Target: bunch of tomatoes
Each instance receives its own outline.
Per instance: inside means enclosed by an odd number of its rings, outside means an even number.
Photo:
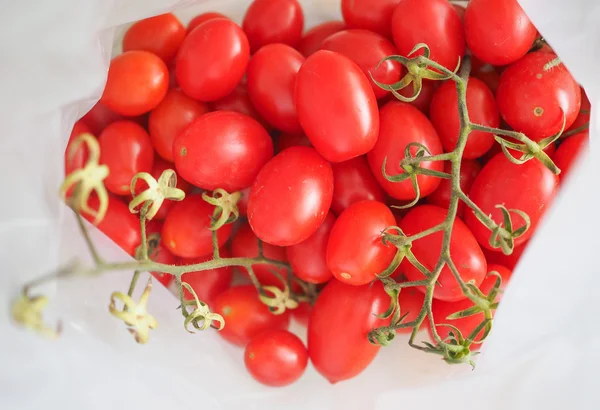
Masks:
[[[74,125],[71,140],[85,131],[96,136],[101,150],[100,162],[110,168],[104,184],[110,193],[108,212],[97,227],[133,256],[141,240],[139,221],[125,205],[131,199],[130,180],[141,171],[158,178],[165,169],[175,169],[179,188],[187,194],[182,202],[166,201],[146,231],[162,237],[153,257],[165,264],[190,264],[210,260],[213,254],[212,234],[209,229],[215,208],[200,195],[217,189],[244,194],[237,206],[243,218],[216,231],[221,257],[258,257],[259,249],[266,258],[289,263],[296,278],[315,286],[318,296],[314,305],[304,302],[296,309],[274,316],[259,299],[257,289],[249,283],[231,287],[234,271],[230,267],[183,274],[182,279],[227,322],[219,334],[230,343],[245,347],[245,363],[252,376],[266,385],[283,386],[298,380],[310,359],[317,371],[333,383],[356,376],[370,364],[380,348],[366,338],[370,330],[390,323],[381,316],[391,300],[376,276],[390,265],[398,249],[380,238],[387,228],[397,226],[407,235],[415,235],[444,221],[451,195],[451,181],[429,175],[418,175],[419,202],[407,211],[394,208],[417,199],[412,181],[391,182],[382,175],[402,174],[400,164],[409,143],[420,143],[432,156],[454,151],[460,128],[455,82],[423,79],[415,99],[413,86],[397,91],[411,102],[402,102],[373,81],[391,85],[402,80],[407,70],[396,61],[382,59],[394,55],[408,56],[418,43],[428,44],[432,60],[453,71],[464,56],[471,54],[472,70],[468,82],[466,103],[471,121],[488,127],[519,131],[538,142],[564,130],[566,136],[544,148],[565,175],[588,138],[586,128],[590,107],[585,94],[514,0],[471,0],[465,9],[446,0],[341,0],[343,21],[328,21],[305,31],[303,11],[297,0],[255,0],[248,9],[241,26],[220,13],[204,13],[194,18],[186,27],[170,12],[134,23],[123,37],[123,52],[111,61],[105,91],[96,106]],[[508,256],[490,246],[490,231],[461,203],[450,243],[451,255],[465,282],[471,281],[486,295],[497,278],[486,273],[496,271],[505,283],[559,187],[560,179],[535,158],[520,165],[510,161],[489,132],[473,131],[464,150],[460,174],[460,187],[479,208],[500,223],[503,217],[498,204],[527,213],[532,228],[515,240],[514,253]],[[472,306],[447,268],[443,268],[431,307],[436,324],[450,323],[468,335],[481,320],[481,314],[449,320],[447,316]],[[439,259],[442,231],[414,241],[411,252],[431,271]],[[407,322],[415,318],[423,306],[424,294],[420,287],[403,288],[398,300]],[[252,268],[261,285],[278,286],[286,269],[259,263]],[[405,259],[394,274],[399,281],[423,279],[421,272]],[[67,174],[83,166],[88,154],[83,146],[64,160]],[[291,316],[307,326],[308,346],[287,330]],[[444,160],[421,163],[428,170],[451,172]],[[168,287],[173,277],[156,272],[155,277]],[[438,333],[445,338],[451,329],[439,326]],[[516,214],[513,225],[522,226],[525,220]]]

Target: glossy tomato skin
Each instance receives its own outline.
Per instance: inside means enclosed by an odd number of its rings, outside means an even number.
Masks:
[[[270,126],[260,115],[252,103],[248,91],[246,83],[240,83],[230,94],[218,100],[211,103],[211,106],[214,111],[235,111],[250,116],[263,125],[266,130],[270,131]]]
[[[517,0],[474,0],[469,2],[465,12],[464,20],[466,40],[469,48],[476,57],[492,65],[508,65],[523,57],[530,49],[536,37],[536,30]]]
[[[153,166],[154,152],[149,135],[140,125],[130,121],[118,121],[106,127],[99,137],[100,155],[100,163],[108,165],[110,172],[104,182],[107,189],[118,195],[128,195],[130,191],[130,184],[133,177],[140,172],[150,172]]]
[[[126,32],[123,39],[123,51],[141,50],[151,52],[159,57],[168,65],[172,62],[176,55],[178,50],[184,39],[186,34],[185,28],[174,14],[170,13],[164,14],[144,19],[136,22]]]
[[[447,81],[438,88],[433,97],[430,108],[430,119],[436,130],[446,152],[450,152],[455,149],[460,131],[460,120],[458,108],[458,95],[454,81]],[[466,98],[470,121],[474,123],[496,129],[500,124],[500,117],[494,96],[487,86],[477,78],[470,77],[467,84]],[[472,131],[469,135],[462,158],[469,159],[478,158],[486,153],[495,142],[493,135],[479,131]]]
[[[149,133],[154,147],[159,155],[166,160],[172,162],[174,161],[173,148],[173,144],[176,137],[195,119],[209,111],[208,105],[196,101],[186,95],[180,90],[172,88],[161,102],[150,114],[148,124]]]
[[[487,265],[485,257],[477,241],[465,223],[458,218],[454,221],[450,247],[450,252],[452,259],[465,283],[472,280],[477,287],[483,280],[486,274]],[[447,215],[447,210],[436,206],[428,205],[421,205],[410,210],[401,220],[399,226],[407,236],[419,233],[443,222]],[[443,232],[440,231],[420,239],[413,241],[411,249],[414,255],[429,271],[433,271],[439,259],[442,246]],[[457,301],[465,298],[459,285],[448,266],[444,266],[438,279],[440,285],[435,287],[433,298],[448,301]],[[405,258],[399,269],[409,281],[421,280],[425,279],[424,275]],[[425,291],[420,286],[418,290]]]
[[[68,175],[75,170],[83,168],[88,159],[88,151],[85,144],[80,144],[76,149],[71,152],[71,148],[74,140],[83,133],[91,133],[91,129],[83,120],[79,120],[74,125],[69,140],[65,149],[65,159],[64,163],[65,175]]]
[[[254,337],[246,347],[244,355],[244,361],[247,369],[254,379],[263,384],[274,387],[281,387],[291,384],[300,378],[304,372],[308,363],[308,352],[302,341],[294,334],[285,330],[268,330]]]
[[[349,28],[366,29],[379,34],[387,38],[391,38],[391,17],[394,10],[397,5],[402,0],[342,0],[342,12],[344,20]]]
[[[381,123],[379,137],[375,146],[367,155],[368,162],[377,181],[388,194],[394,198],[401,200],[411,200],[415,198],[415,192],[409,179],[398,183],[386,181],[382,173],[383,160],[387,157],[386,168],[386,173],[391,176],[402,173],[399,163],[404,157],[404,150],[409,143],[416,142],[420,143],[427,147],[433,156],[443,152],[440,140],[434,127],[424,114],[416,108],[408,104],[397,101],[393,101],[386,104],[380,111]],[[418,174],[417,179],[420,188],[421,198],[431,194],[439,185],[442,179]],[[442,171],[443,163],[438,161],[435,162],[422,162],[420,166],[431,170]],[[413,155],[417,151],[417,147],[413,147]]]
[[[267,44],[282,43],[294,47],[299,41],[302,35],[304,24],[304,15],[301,7],[297,0],[254,0],[248,9],[243,21],[242,27],[248,38],[250,44],[251,52],[254,53]]]
[[[218,18],[223,18],[228,19],[228,17],[220,13],[214,12],[207,12],[199,15],[193,18],[188,24],[187,31],[188,33],[203,23],[210,20]]]
[[[310,141],[305,135],[301,135],[281,134],[276,141],[276,152],[278,153],[290,147],[295,146],[301,146],[312,147]]]
[[[111,110],[121,115],[128,116],[138,116],[151,110],[159,104],[167,92],[169,83],[169,76],[168,69],[164,62],[156,55],[146,51],[130,51],[119,55],[112,59],[109,68],[107,82],[100,102]]]
[[[164,222],[162,233],[162,239],[169,250],[174,254],[180,257],[189,258],[196,258],[208,255],[212,253],[212,232],[209,228],[215,207],[203,200],[201,195],[188,195],[184,200],[175,204],[168,214]],[[223,246],[231,234],[232,230],[232,224],[227,224],[220,228],[217,232],[218,243],[219,247]]]
[[[376,282],[372,285],[355,286],[344,284],[333,278],[324,288],[314,306],[308,323],[308,350],[310,359],[316,370],[326,378],[330,383],[334,383],[355,377],[369,365],[378,353],[380,346],[371,344],[368,339],[368,333],[375,328],[389,325],[389,319],[383,320],[376,317],[388,308],[390,299],[386,293],[381,282]]]
[[[589,131],[584,131],[569,137],[563,141],[557,150],[554,159],[555,164],[561,169],[560,179],[563,181],[569,173],[572,166],[577,163],[577,161],[582,153],[588,149],[589,141]]]
[[[394,42],[399,53],[406,57],[418,43],[424,43],[428,45],[431,52],[430,58],[450,70],[454,70],[465,52],[465,43],[463,25],[460,17],[450,2],[443,0],[402,0],[394,10],[392,18],[392,30]],[[411,56],[422,55],[423,49]]]
[[[224,267],[222,268],[210,269],[202,271],[195,271],[186,273],[182,275],[181,280],[189,284],[192,288],[200,300],[205,302],[212,307],[217,296],[227,290],[231,285],[234,272],[232,267]],[[180,265],[184,265],[196,264],[209,261],[213,259],[212,254],[200,258],[182,259],[178,260]],[[227,258],[231,257],[231,253],[226,246],[220,249],[220,257]],[[193,295],[186,289],[184,289],[184,296],[186,300],[193,300]]]
[[[278,154],[265,165],[259,173],[251,188],[247,210],[249,223],[258,238],[267,243],[279,246],[290,246],[304,241],[314,233],[325,219],[331,204],[333,192],[333,174],[330,164],[321,157],[312,147],[291,147]]]
[[[205,22],[189,33],[182,44],[176,59],[176,74],[177,82],[185,93],[194,99],[206,102],[215,101],[228,95],[234,90],[244,75],[250,56],[249,44],[245,34],[237,24],[227,19],[217,18]]]
[[[336,279],[344,283],[358,286],[370,283],[389,266],[397,250],[393,245],[383,243],[382,234],[385,229],[397,225],[394,216],[388,207],[383,203],[376,201],[364,200],[353,204],[341,213],[334,224],[329,237],[326,256],[327,265]]]
[[[487,163],[477,177],[471,188],[469,198],[498,224],[503,222],[502,212],[495,206],[502,203],[508,209],[517,209],[526,213],[531,221],[531,227],[521,236],[515,239],[515,247],[527,241],[534,233],[544,213],[551,203],[558,189],[558,177],[551,172],[539,161],[531,160],[522,165],[513,164],[501,153]],[[489,245],[490,232],[475,216],[472,211],[468,210],[465,213],[465,222],[482,246],[490,250],[501,252],[501,249],[494,249]],[[524,220],[517,214],[511,213],[513,229],[517,230],[524,225]]]
[[[296,82],[295,95],[296,107],[300,123],[311,143],[324,158],[331,162],[341,162],[364,154],[371,150],[376,143],[379,130],[379,118],[376,98],[370,83],[358,65],[341,54],[325,50],[320,50],[309,57],[299,71]]]
[[[584,89],[580,88],[581,100],[580,112],[576,119],[573,123],[569,129],[570,130],[577,128],[589,123],[590,121],[591,105],[589,100]],[[85,122],[90,125],[88,121]]]
[[[175,140],[173,148],[177,170],[184,179],[201,188],[209,190],[221,188],[231,193],[249,187],[262,167],[273,155],[273,143],[267,131],[254,119],[246,115],[231,111],[217,111],[203,115],[192,122]]]
[[[240,346],[245,346],[255,337],[264,331],[272,329],[281,329],[285,330],[288,328],[290,319],[288,310],[281,315],[275,315],[270,312],[267,306],[260,301],[258,297],[258,293],[253,285],[244,285],[230,288],[216,297],[214,304],[214,312],[219,313],[225,320],[225,327],[217,333],[230,343]]]
[[[371,73],[375,80],[385,84],[393,84],[400,80],[402,71],[402,67],[398,62],[390,61],[380,62],[386,57],[399,54],[393,44],[383,36],[367,30],[350,29],[341,31],[330,36],[323,43],[321,49],[337,52],[349,58],[361,68],[367,78],[371,79],[370,75]],[[377,99],[385,97],[389,92],[379,87],[371,80],[370,81]]]
[[[375,200],[381,202],[385,202],[385,195],[383,190],[379,185],[372,172],[365,157],[361,156],[343,162],[332,164],[334,180],[334,190],[331,208],[333,212],[339,215],[342,211],[354,203],[363,200]]]
[[[476,160],[471,160],[465,159],[461,162],[460,179],[460,185],[462,192],[468,195],[473,184],[482,167]],[[450,203],[452,184],[451,180],[444,179],[435,191],[427,197],[427,203],[443,208],[448,208]],[[465,204],[461,201],[459,201],[457,215],[462,218],[464,214]],[[451,173],[451,163],[446,162],[444,168],[444,172]]]
[[[556,57],[554,53],[540,52],[532,52],[527,55],[504,70],[501,76],[496,96],[499,110],[504,120],[516,131],[522,132],[536,141],[557,134],[561,129],[563,122],[563,112],[565,121],[565,129],[569,128],[578,116],[581,103],[581,92],[579,86],[563,64],[544,71],[544,66]]]
[[[307,31],[303,36],[296,47],[298,51],[306,57],[308,57],[321,48],[323,41],[331,35],[346,28],[345,22],[339,21],[328,21],[315,26]]]
[[[292,134],[301,134],[303,130],[299,123],[294,100],[294,90],[297,74],[305,59],[297,50],[284,44],[270,44],[263,47],[253,55],[248,66],[247,77],[248,94],[254,106],[263,118],[280,131]]]

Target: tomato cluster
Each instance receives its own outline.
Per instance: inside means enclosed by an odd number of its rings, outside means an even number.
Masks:
[[[398,61],[380,61],[390,55],[408,56],[419,42],[429,45],[430,59],[453,71],[465,54],[471,54],[473,66],[467,87],[466,104],[471,121],[486,127],[520,131],[537,141],[584,124],[590,110],[583,91],[548,46],[531,52],[537,31],[515,0],[471,0],[465,10],[445,0],[340,0],[344,21],[328,21],[305,32],[303,12],[297,0],[254,0],[240,25],[218,13],[205,13],[194,18],[186,28],[172,13],[141,20],[129,28],[123,40],[123,53],[111,61],[105,90],[98,104],[76,124],[70,140],[86,131],[97,136],[101,150],[100,162],[111,169],[105,184],[110,194],[108,213],[98,227],[132,256],[141,242],[139,223],[124,204],[131,199],[129,184],[135,174],[143,171],[158,177],[166,168],[174,169],[186,198],[179,203],[166,201],[146,231],[161,234],[159,249],[150,256],[168,264],[192,264],[212,259],[213,245],[210,225],[216,207],[202,199],[201,192],[219,189],[244,193],[238,209],[247,220],[219,228],[216,239],[222,257],[258,257],[260,248],[268,259],[289,263],[296,277],[320,289],[314,306],[302,303],[293,316],[308,326],[308,346],[287,331],[291,314],[272,315],[253,285],[232,286],[232,267],[187,273],[181,278],[227,322],[220,335],[230,342],[246,348],[245,363],[252,376],[266,385],[283,386],[300,378],[309,360],[332,383],[356,376],[372,361],[380,347],[369,342],[367,333],[391,322],[378,316],[388,308],[390,298],[380,281],[372,283],[392,262],[398,248],[381,238],[386,228],[399,227],[408,237],[433,227],[446,218],[453,185],[432,173],[452,170],[444,161],[426,161],[419,165],[431,173],[417,175],[418,195],[412,180],[393,182],[383,176],[406,172],[400,165],[407,147],[415,155],[418,143],[433,156],[454,151],[461,127],[455,82],[424,80],[418,98],[411,102],[400,102],[374,82],[397,83],[407,71]],[[465,147],[460,174],[460,189],[499,224],[503,215],[497,204],[527,212],[532,227],[515,241],[514,255],[506,256],[490,245],[490,232],[463,203],[454,222],[449,251],[461,276],[487,294],[496,280],[488,272],[499,272],[504,286],[533,232],[558,191],[559,179],[536,159],[519,166],[508,159],[489,131],[473,131]],[[472,307],[448,266],[442,270],[433,294],[432,309],[435,325],[452,324],[468,335],[475,328],[482,314],[449,321],[448,315]],[[547,146],[546,151],[565,172],[588,141],[586,130]],[[439,259],[444,234],[440,231],[413,241],[412,254],[430,271]],[[407,322],[416,319],[424,302],[422,287],[403,289],[398,300]],[[262,285],[280,286],[278,275],[288,275],[283,268],[258,263],[251,268]],[[394,274],[413,281],[424,279],[423,272],[405,259]],[[65,161],[66,173],[82,167],[88,154],[83,145]],[[418,199],[417,204],[405,213],[391,207]],[[153,273],[168,287],[171,276]],[[515,228],[526,223],[519,215],[513,215]],[[439,335],[447,338],[449,329],[439,325]],[[399,92],[406,97],[412,96],[410,87]],[[97,209],[98,200],[92,196],[90,206]]]

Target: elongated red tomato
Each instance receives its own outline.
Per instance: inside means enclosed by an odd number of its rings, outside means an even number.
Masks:
[[[502,204],[508,209],[516,209],[526,213],[531,221],[531,227],[521,236],[515,239],[515,245],[517,246],[527,241],[535,231],[543,215],[551,203],[558,189],[558,177],[546,168],[541,162],[534,160],[529,161],[522,165],[513,164],[501,153],[488,162],[477,177],[471,189],[469,196],[474,203],[478,205],[485,215],[489,215],[498,224],[503,223],[502,211],[495,206]],[[492,250],[501,251],[492,247],[489,243],[491,232],[477,219],[472,211],[467,210],[465,214],[465,221],[469,228],[483,247]],[[525,222],[522,217],[511,212],[513,231],[523,226]]]
[[[581,94],[580,87],[562,63],[554,67],[545,66],[556,58],[556,54],[544,52],[532,52],[527,55],[504,70],[501,76],[496,96],[499,110],[503,118],[514,130],[525,133],[528,137],[537,140],[557,134],[561,129],[564,117],[566,130],[570,127],[579,114],[581,102]]]
[[[208,12],[195,16],[188,24],[187,31],[188,33],[203,23],[210,20],[218,18],[223,18],[227,19],[228,17],[220,13],[214,12]]]
[[[196,100],[208,102],[215,101],[228,95],[234,90],[244,75],[249,59],[250,53],[248,41],[242,29],[235,23],[227,19],[217,18],[205,22],[189,33],[182,44],[176,59],[176,76],[178,84],[185,93]]]
[[[342,12],[344,20],[349,28],[353,28],[370,30],[383,36],[389,38],[391,37],[391,17],[396,5],[402,0],[342,0]]]
[[[153,53],[159,57],[168,65],[172,62],[176,55],[178,50],[184,39],[186,34],[186,29],[174,14],[170,13],[164,14],[144,19],[133,24],[126,32],[123,39],[123,51],[140,50],[147,51]]]
[[[231,111],[216,111],[202,116],[193,121],[176,139],[173,148],[177,170],[184,179],[199,187],[210,190],[221,188],[231,193],[249,187],[262,167],[273,155],[273,143],[268,133],[257,121],[246,115]]]
[[[380,111],[381,123],[379,137],[375,146],[367,155],[368,162],[377,181],[390,196],[400,200],[413,200],[416,194],[409,179],[398,183],[386,180],[382,173],[382,166],[386,159],[386,173],[390,176],[398,175],[404,172],[400,167],[400,162],[404,157],[404,150],[409,143],[417,142],[427,147],[431,155],[442,154],[442,145],[434,127],[424,114],[416,108],[408,104],[396,101],[392,101],[386,104]],[[422,198],[432,193],[439,186],[441,179],[436,177],[418,175],[417,180]],[[437,171],[442,171],[443,163],[439,161],[433,162],[421,162],[420,167]],[[411,152],[414,156],[418,148],[413,146]]]
[[[388,207],[380,202],[367,200],[354,203],[340,214],[331,231],[327,247],[326,264],[336,279],[344,283],[355,285],[363,285],[375,280],[377,274],[379,274],[389,266],[397,250],[393,245],[383,243],[382,234],[385,229],[397,225],[394,216]]]
[[[256,52],[264,45],[276,43],[281,43],[289,45],[293,47],[298,43],[302,35],[304,24],[304,16],[301,6],[297,0],[254,0],[248,9],[244,18],[242,26],[244,31],[248,37],[252,54]]]
[[[453,261],[464,282],[472,281],[477,286],[482,282],[486,274],[487,265],[485,257],[477,241],[465,223],[458,218],[454,221],[450,245],[450,253]],[[407,236],[414,235],[433,227],[443,222],[447,215],[448,210],[430,205],[421,205],[410,210],[400,222],[399,226]],[[432,273],[440,257],[444,232],[439,231],[412,242],[411,250],[418,261]],[[463,294],[460,286],[449,268],[446,264],[438,278],[438,284],[434,290],[434,298],[447,301],[458,301],[467,297]],[[425,276],[405,258],[401,265],[400,269],[409,281],[424,280]],[[418,290],[425,291],[420,286]]]
[[[587,149],[589,142],[589,131],[584,131],[570,137],[563,141],[557,150],[554,160],[556,165],[561,169],[560,179],[563,180],[569,172],[574,163],[575,164],[579,157],[579,155]]]
[[[247,77],[247,85],[250,98],[254,106],[260,114],[264,118],[274,127],[284,132],[294,134],[301,134],[303,130],[299,123],[294,100],[294,90],[297,74],[305,59],[298,51],[291,47],[283,44],[271,44],[263,47],[253,55],[248,66]]]
[[[458,108],[458,96],[454,81],[447,81],[438,88],[433,97],[430,108],[430,119],[436,130],[446,152],[450,152],[455,149],[460,130],[460,118]],[[466,101],[470,119],[473,123],[497,129],[500,123],[500,117],[494,96],[487,86],[477,78],[470,77],[467,84]],[[472,131],[469,135],[462,158],[469,159],[478,158],[487,152],[495,142],[493,135],[479,131]]]
[[[466,159],[461,162],[460,179],[460,185],[462,192],[468,195],[473,184],[482,167],[476,160],[468,160]],[[452,182],[448,179],[443,179],[437,189],[427,197],[427,203],[443,208],[448,208],[450,202],[452,187]],[[457,215],[461,218],[464,214],[465,204],[461,201],[459,201]],[[444,169],[444,172],[451,173],[451,166],[450,162],[446,162]]]
[[[247,212],[250,225],[258,238],[267,243],[280,246],[288,246],[298,244],[314,234],[325,219],[331,204],[333,189],[333,175],[330,164],[321,157],[312,147],[292,147],[283,151],[268,162],[259,173],[251,188]]]
[[[338,163],[332,164],[332,168],[334,177],[334,193],[331,207],[332,211],[339,215],[345,209],[354,203],[363,200],[375,200],[381,202],[385,202],[385,195],[383,190],[379,185],[372,172],[365,157],[361,156],[350,160]]]
[[[522,57],[529,51],[536,36],[536,29],[529,19],[517,0],[473,0],[468,3],[464,16],[465,36],[469,48],[475,56],[484,61],[493,65],[509,65]]]
[[[331,35],[346,28],[345,22],[339,21],[328,21],[315,26],[306,32],[305,32],[297,46],[297,50],[306,57],[311,55],[320,49],[324,40]]]
[[[349,58],[358,65],[370,80],[370,73],[375,80],[385,84],[390,84],[395,83],[400,80],[402,67],[398,62],[390,61],[380,62],[386,57],[399,54],[393,44],[383,36],[366,30],[355,30],[344,30],[332,35],[325,40],[322,45],[321,49],[337,52]],[[389,92],[379,87],[371,79],[371,85],[377,98],[382,98],[389,94]]]
[[[360,373],[373,361],[381,346],[371,344],[368,339],[368,333],[375,328],[389,325],[389,320],[380,320],[377,316],[385,311],[389,305],[390,299],[386,293],[381,282],[376,282],[372,285],[357,286],[347,285],[332,279],[322,291],[313,308],[308,325],[308,350],[310,359],[316,370],[326,378],[330,383],[334,383],[355,377]]]
[[[445,0],[401,0],[393,11],[392,24],[393,39],[399,53],[406,57],[418,43],[423,43],[429,46],[431,53],[430,58],[449,69],[454,70],[465,52],[465,43],[463,26],[460,17],[449,1]],[[415,55],[422,55],[422,49]]]
[[[325,50],[320,50],[309,57],[299,71],[296,82],[295,95],[296,107],[299,120],[308,138],[319,153],[330,162],[341,162],[364,154],[371,150],[376,143],[379,130],[379,118],[376,99],[371,85],[359,66],[341,54]]]
[[[212,307],[217,296],[224,292],[230,287],[233,277],[233,267],[224,267],[199,271],[195,271],[186,273],[182,275],[181,280],[189,284],[197,295],[200,301],[204,301]],[[200,258],[182,259],[178,260],[180,265],[186,264],[187,265],[200,263],[209,261],[213,259],[212,254]],[[231,253],[226,246],[220,249],[220,256],[223,258],[231,257]],[[193,300],[192,294],[186,289],[184,289],[184,296],[186,300]]]

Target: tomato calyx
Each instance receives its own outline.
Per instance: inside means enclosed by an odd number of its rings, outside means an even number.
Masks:
[[[196,330],[205,330],[210,327],[220,331],[225,327],[225,322],[223,318],[220,314],[211,312],[207,304],[199,299],[192,287],[187,282],[181,282],[181,278],[176,278],[178,288],[180,288],[181,304],[180,308],[184,317],[184,328],[190,333],[196,333],[187,327],[191,324]],[[182,288],[184,288],[192,294],[193,300],[184,300]],[[188,312],[187,307],[194,307],[193,312]],[[213,322],[218,322],[216,327]]]
[[[166,169],[157,180],[147,172],[141,172],[135,175],[131,181],[130,186],[130,190],[133,198],[129,204],[129,209],[131,213],[136,213],[140,212],[139,208],[142,204],[143,219],[152,220],[165,200],[182,201],[185,197],[185,192],[177,187],[177,176],[174,170]],[[138,194],[137,184],[139,179],[144,181],[148,188]]]
[[[217,230],[226,224],[232,223],[239,218],[239,210],[237,204],[242,197],[242,192],[235,192],[231,194],[223,189],[217,189],[213,191],[212,196],[206,193],[202,193],[202,198],[207,202],[215,207],[215,211],[213,215],[213,221],[210,229],[214,231]]]

